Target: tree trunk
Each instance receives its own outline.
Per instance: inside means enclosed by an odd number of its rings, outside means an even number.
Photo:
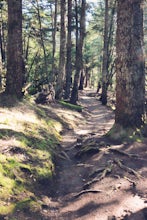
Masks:
[[[65,93],[65,99],[68,99],[70,96],[70,89],[72,81],[71,78],[72,80],[72,65],[71,61],[72,63],[71,57],[72,59],[71,54],[72,45],[71,34],[71,30],[72,14],[72,0],[68,0],[68,29],[67,44],[67,54],[66,69],[66,78]]]
[[[89,74],[90,68],[86,67],[85,70],[85,88],[89,87],[90,85],[90,72]]]
[[[124,127],[140,127],[143,123],[144,108],[145,96],[145,84],[144,61],[144,57],[142,48],[143,44],[143,8],[142,6],[143,0],[119,0],[118,3],[117,14],[118,12],[117,23],[116,50],[117,59],[116,60],[116,73],[117,71],[116,80],[116,102],[115,123],[120,125]]]
[[[81,72],[80,80],[79,89],[79,90],[83,90],[84,86],[84,78],[85,80],[84,68]]]
[[[103,105],[106,105],[107,103],[107,83],[108,67],[108,0],[105,0],[105,19],[104,26],[105,24],[104,31],[104,41],[103,56],[102,73],[102,88],[101,101]]]
[[[3,30],[2,25],[1,23],[0,30],[0,44],[1,58],[2,64],[6,63],[5,62],[5,51],[4,44],[3,39],[4,41],[3,36]]]
[[[60,55],[59,66],[59,70],[57,78],[56,93],[56,99],[61,99],[63,95],[63,90],[65,74],[65,70],[66,54],[66,26],[65,22],[66,12],[66,0],[61,0],[60,6],[61,8],[61,23],[60,40]]]
[[[41,14],[40,9],[40,8],[38,0],[36,0],[37,6],[36,8],[37,12],[38,20],[39,24],[39,28],[41,41],[41,45],[43,50],[44,58],[44,64],[45,76],[48,81],[49,76],[48,75],[48,68],[47,59],[46,50],[45,46],[44,39],[42,31],[42,24],[41,17],[40,12]]]
[[[0,27],[0,43],[1,57],[2,65],[2,69],[5,68],[6,54],[6,44],[5,46],[6,42],[5,44],[6,41],[4,32],[5,30],[4,31],[4,26],[3,15],[4,17],[3,13],[5,9],[3,9],[3,2],[0,9],[0,18],[1,22]]]
[[[58,0],[55,0],[54,12],[52,16],[52,30],[53,28],[52,35],[52,39],[53,43],[52,50],[52,72],[49,78],[49,80],[52,84],[55,80],[55,70],[56,72],[55,68],[56,70],[55,65],[55,61],[56,45],[56,40],[57,24],[57,20],[58,4]]]
[[[72,104],[76,104],[78,100],[78,86],[80,74],[83,69],[83,46],[85,34],[85,22],[86,4],[86,0],[82,0],[81,6],[80,27],[80,34],[78,34],[78,9],[77,0],[76,3],[76,36],[76,64],[75,62],[76,67],[76,71],[74,79],[74,83],[73,87],[70,101]]]
[[[8,35],[7,54],[7,65],[6,84],[6,94],[13,95],[14,95],[18,98],[22,98],[22,91],[24,72],[24,68],[22,54],[23,53],[22,46],[22,0],[8,0]]]

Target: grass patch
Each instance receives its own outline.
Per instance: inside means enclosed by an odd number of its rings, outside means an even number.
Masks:
[[[37,194],[35,194],[35,187],[39,188],[39,183],[44,184],[44,180],[49,180],[51,181],[54,174],[55,165],[54,164],[54,157],[57,153],[58,147],[61,139],[60,132],[62,129],[62,124],[54,119],[50,118],[50,115],[47,109],[44,110],[34,105],[27,101],[16,103],[16,106],[7,107],[1,107],[0,110],[1,117],[0,118],[0,188],[0,216],[7,215],[11,215],[18,210],[24,211],[26,208],[32,212],[38,210],[40,206],[38,201]]]
[[[1,205],[0,203],[0,217],[3,216],[5,216],[9,214],[9,213],[13,213],[15,206],[16,205],[12,203],[8,205]],[[3,219],[4,219],[4,218],[3,217]]]
[[[36,201],[35,200],[30,198],[27,198],[23,200],[16,203],[15,208],[15,210],[21,210],[25,211],[29,212],[27,211],[36,212],[40,210],[40,204]]]
[[[82,107],[79,105],[75,105],[65,101],[62,100],[58,102],[64,107],[72,110],[74,110],[80,112],[82,112]]]

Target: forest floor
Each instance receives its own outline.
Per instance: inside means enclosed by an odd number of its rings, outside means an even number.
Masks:
[[[54,185],[52,193],[48,195],[42,195],[43,207],[41,211],[42,219],[53,220],[120,220],[143,220],[147,219],[147,153],[147,141],[119,142],[110,141],[105,135],[110,130],[114,123],[114,114],[110,108],[101,105],[94,92],[86,90],[81,92],[79,102],[84,108],[83,112],[75,115],[73,120],[76,125],[73,129],[65,131],[63,135],[62,147],[65,153],[66,159],[60,159],[57,163],[57,174],[54,181]],[[73,117],[67,114],[65,117]]]
[[[139,138],[133,141],[117,141],[111,140],[106,135],[112,127],[114,123],[114,112],[108,107],[101,105],[95,92],[91,90],[85,90],[80,92],[79,97],[79,103],[83,108],[82,112],[67,110],[57,103],[53,103],[50,107],[45,107],[51,117],[58,120],[59,118],[67,124],[62,133],[61,149],[62,153],[56,160],[56,174],[53,179],[53,184],[43,183],[35,194],[40,198],[41,208],[34,213],[28,212],[26,208],[23,213],[19,211],[10,217],[6,216],[0,219],[20,220],[147,220],[147,140]]]

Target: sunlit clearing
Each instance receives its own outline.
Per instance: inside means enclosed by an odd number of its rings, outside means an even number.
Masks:
[[[27,112],[25,113],[24,113],[14,110],[0,109],[0,125],[1,123],[0,128],[3,129],[12,129],[16,131],[23,131],[24,129],[24,122],[28,122],[29,123],[35,124],[39,123],[39,121],[36,116],[32,113],[32,114]]]

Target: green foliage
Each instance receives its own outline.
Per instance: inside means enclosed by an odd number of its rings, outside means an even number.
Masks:
[[[96,5],[95,3],[91,9],[91,20],[90,18],[87,27],[87,32],[85,40],[84,57],[85,62],[87,67],[88,67],[89,73],[93,70],[93,72],[91,75],[92,80],[97,84],[94,86],[97,86],[98,79],[102,78],[101,77],[102,56],[103,46],[103,35],[104,15],[104,5],[102,4],[97,3]]]
[[[53,23],[52,18],[54,11],[54,2],[49,2],[46,0],[42,2],[25,0],[24,2],[23,0],[23,27],[24,47],[24,51],[26,55],[25,60],[27,76],[27,82],[31,82],[32,84],[29,89],[29,94],[34,94],[40,91],[42,85],[46,83],[48,80],[50,76],[52,67],[52,39]]]
[[[96,3],[95,3],[91,9],[91,13],[90,18],[87,24],[87,32],[86,36],[85,43],[84,57],[86,65],[88,68],[89,73],[91,73],[91,81],[95,83],[90,83],[97,87],[97,83],[101,80],[102,74],[102,63],[103,59],[102,58],[103,54],[103,50],[104,44],[103,46],[104,30],[104,21],[105,7],[105,3],[104,1],[100,1]],[[108,26],[109,24],[108,33],[108,46],[109,44],[108,53],[108,74],[107,81],[108,79],[108,84],[111,84],[112,77],[114,73],[114,68],[115,52],[115,28],[116,30],[115,20],[116,16],[115,15],[116,2],[117,1],[113,0],[109,2],[109,8],[108,15],[109,13]]]

